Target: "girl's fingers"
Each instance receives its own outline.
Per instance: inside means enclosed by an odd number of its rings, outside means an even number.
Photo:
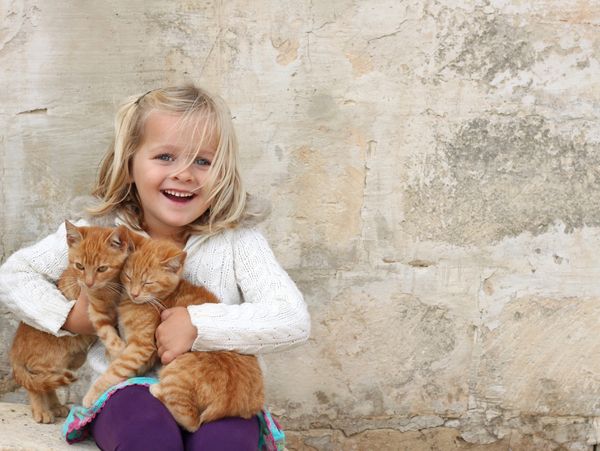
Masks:
[[[163,311],[162,310],[161,317],[161,321],[165,321],[168,317],[172,315],[173,311],[172,309],[167,309]]]
[[[173,352],[169,351],[167,351],[163,353],[161,357],[161,362],[164,366],[165,365],[171,362],[174,358]]]

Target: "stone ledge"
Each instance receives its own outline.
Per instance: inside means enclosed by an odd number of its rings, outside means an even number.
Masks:
[[[38,424],[32,420],[29,405],[3,402],[0,402],[0,450],[5,451],[23,451],[27,450],[46,451],[67,451],[96,450],[98,449],[94,442],[89,440],[77,444],[71,445],[67,444],[61,436],[62,421],[60,420],[53,424]]]
[[[70,445],[61,437],[62,419],[53,424],[39,424],[32,420],[29,405],[5,402],[0,402],[0,451],[78,451],[99,450],[92,439]]]

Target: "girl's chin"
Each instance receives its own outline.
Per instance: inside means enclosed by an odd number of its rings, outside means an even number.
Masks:
[[[174,229],[179,229],[183,228],[196,221],[200,216],[200,215],[196,216],[187,216],[179,218],[170,218],[164,222],[165,225]]]

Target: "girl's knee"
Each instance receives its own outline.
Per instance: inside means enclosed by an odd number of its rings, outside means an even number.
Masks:
[[[128,433],[116,438],[113,449],[117,451],[181,451],[184,446],[180,430],[174,431],[156,430],[152,433],[147,429],[144,434],[136,434]],[[102,447],[103,450],[107,448]]]
[[[241,418],[227,418],[202,425],[199,430],[192,434],[187,435],[185,439],[185,449],[189,451],[196,451],[200,450],[207,451],[255,451],[258,449],[259,433],[259,422],[257,416],[248,420]]]
[[[183,448],[183,442],[181,430],[170,415],[166,416],[163,411],[152,410],[141,413],[138,417],[125,422],[124,427],[120,429],[121,433],[115,450],[130,451],[150,451],[154,450],[167,451],[181,451]]]
[[[143,451],[152,450],[183,450],[183,441],[180,429],[166,408],[148,392],[147,387],[133,386],[123,389],[112,396],[92,423],[92,434],[98,446],[104,450]]]
[[[127,451],[150,451],[154,450],[167,451],[179,451],[183,449],[183,441],[181,431],[175,422],[166,418],[159,412],[149,412],[147,411],[137,417],[123,419],[122,423],[115,425],[109,433],[103,433],[102,435],[94,434],[94,438],[99,447],[104,450]]]

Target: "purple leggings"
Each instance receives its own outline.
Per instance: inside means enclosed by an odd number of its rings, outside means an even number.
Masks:
[[[142,451],[200,450],[207,451],[213,450],[226,451],[257,451],[259,436],[259,424],[257,416],[249,420],[241,418],[227,418],[202,425],[195,433],[190,433],[180,428],[164,405],[150,394],[147,386],[131,385],[119,390],[111,396],[91,424],[91,432],[96,443],[101,450]]]

